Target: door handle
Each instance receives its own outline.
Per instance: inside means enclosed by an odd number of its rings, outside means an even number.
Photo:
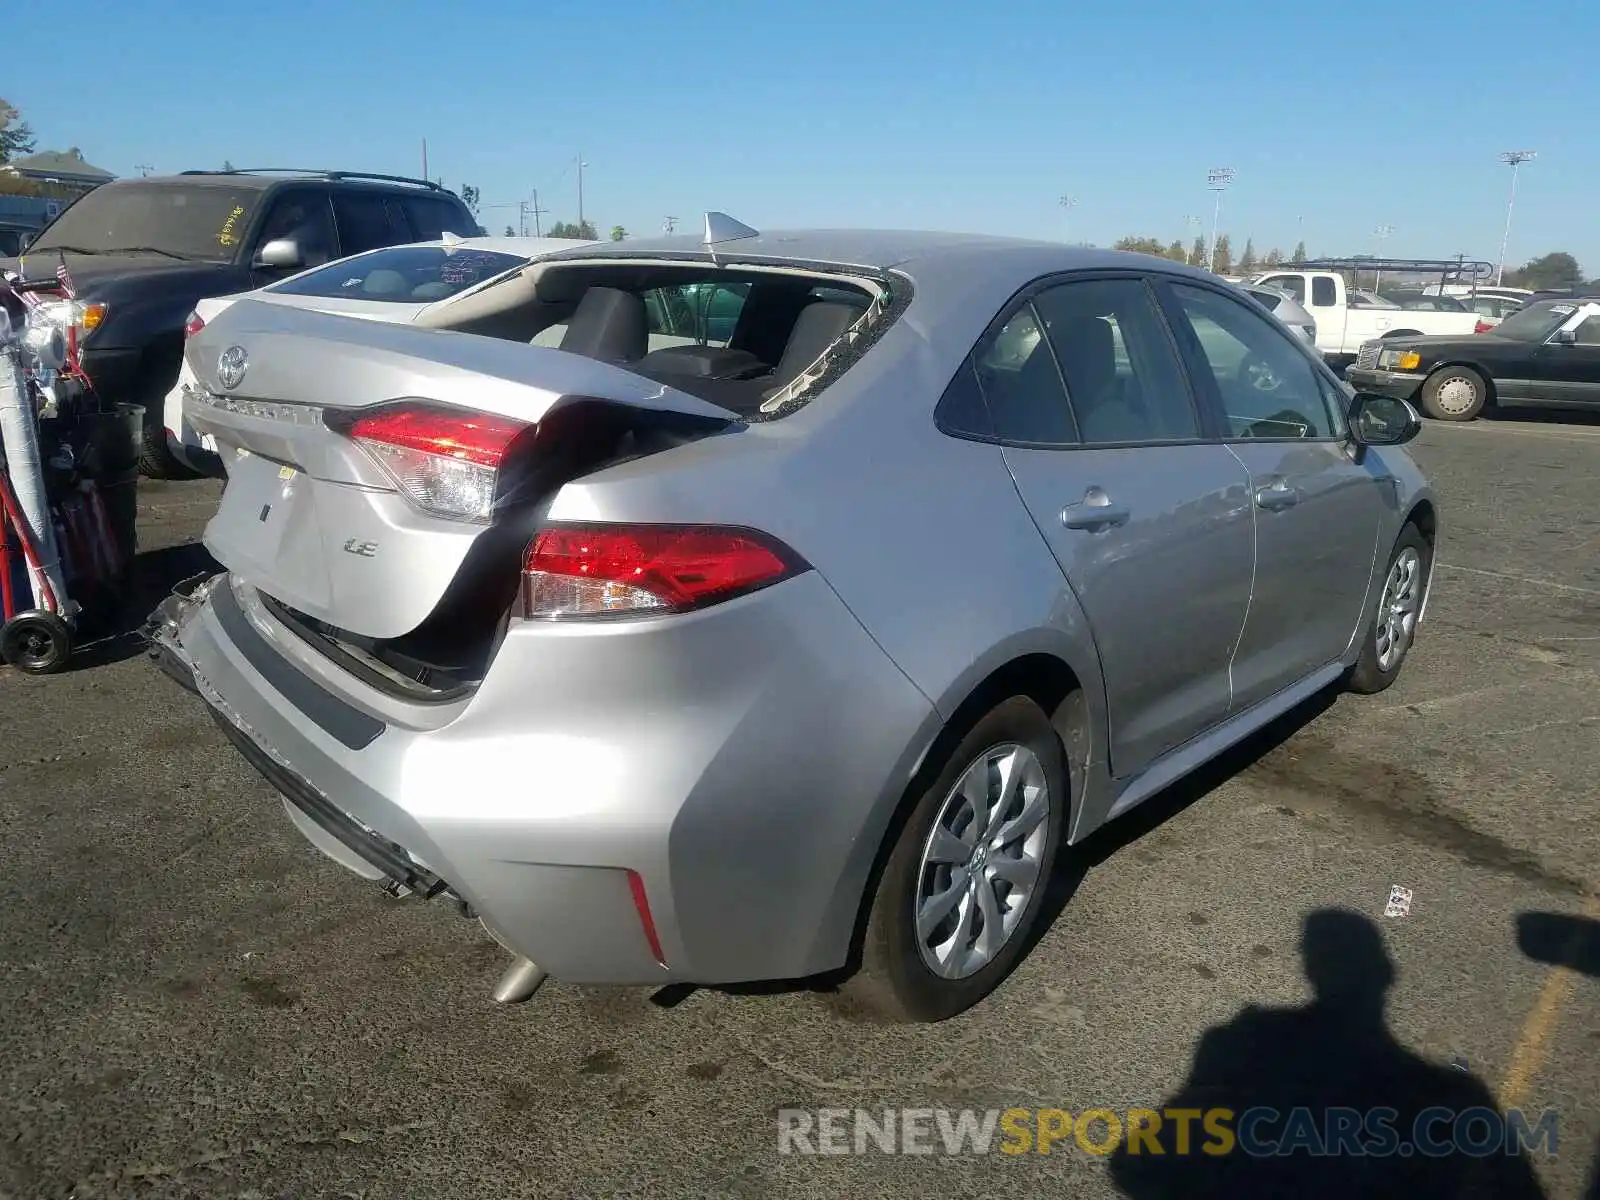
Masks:
[[[1277,476],[1269,484],[1256,488],[1254,495],[1255,502],[1258,507],[1271,511],[1277,511],[1296,505],[1300,494],[1282,478]]]
[[[1067,506],[1060,512],[1060,521],[1067,529],[1096,530],[1122,525],[1130,519],[1131,514],[1126,506],[1115,504],[1104,490],[1096,485],[1086,489],[1084,498],[1081,502]]]

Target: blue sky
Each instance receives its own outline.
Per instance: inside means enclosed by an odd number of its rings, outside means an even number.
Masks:
[[[1600,5],[1561,0],[1532,7],[1464,0],[1405,6],[1389,0],[1097,4],[1020,0],[993,5],[875,0],[476,3],[405,0],[279,0],[263,9],[177,6],[170,0],[76,0],[72,5],[11,4],[1,93],[22,109],[45,149],[79,145],[89,160],[121,174],[221,165],[312,165],[416,174],[426,136],[431,174],[480,187],[485,205],[511,204],[538,188],[547,221],[577,217],[576,154],[585,156],[585,215],[601,226],[654,234],[668,213],[689,223],[714,207],[756,226],[855,225],[978,230],[1108,243],[1124,234],[1192,237],[1185,216],[1212,217],[1207,168],[1234,167],[1221,224],[1235,245],[1291,248],[1301,230],[1312,253],[1371,253],[1376,225],[1393,225],[1387,254],[1498,256],[1509,177],[1498,151],[1535,148],[1540,157],[1522,169],[1508,261],[1566,248],[1600,276],[1600,145],[1594,136],[1600,105]],[[484,209],[483,222],[497,232],[517,217],[512,207]],[[1056,202],[1066,193],[1080,202],[1068,215]]]

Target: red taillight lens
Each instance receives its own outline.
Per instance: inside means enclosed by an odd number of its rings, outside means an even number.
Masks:
[[[184,335],[186,339],[194,337],[205,328],[205,321],[198,313],[192,311],[186,319],[184,327]]]
[[[494,497],[497,472],[512,442],[527,426],[522,422],[494,415],[422,403],[401,403],[358,414],[344,414],[330,422],[364,448],[396,481],[411,501],[426,512],[455,519],[488,521]]]
[[[667,964],[649,904],[642,877],[635,871],[628,869],[627,874],[632,896],[641,925],[651,952],[656,961],[663,966]]]
[[[1490,323],[1480,320],[1475,323],[1474,334],[1480,334],[1485,333],[1495,327]]]
[[[645,525],[560,525],[541,530],[530,547],[525,562],[524,615],[531,618],[581,617],[681,612],[726,600],[771,584],[806,569],[806,564],[780,542],[756,531],[733,527]]]

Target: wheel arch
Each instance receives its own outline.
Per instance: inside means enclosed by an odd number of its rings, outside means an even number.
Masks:
[[[1071,665],[1061,654],[1036,647],[1016,650],[962,690],[958,685],[951,703],[940,703],[937,711],[950,714],[935,725],[904,777],[904,782],[877,834],[870,865],[859,889],[852,889],[855,903],[854,918],[844,970],[848,973],[858,968],[868,918],[888,859],[901,834],[922,789],[943,766],[945,759],[982,717],[1007,698],[1019,695],[1032,699],[1045,712],[1060,739],[1067,764],[1069,800],[1066,829],[1070,831],[1082,800],[1097,734],[1097,710],[1088,689],[1099,681]]]

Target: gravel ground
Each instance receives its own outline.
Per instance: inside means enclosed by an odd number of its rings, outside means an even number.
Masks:
[[[1600,873],[1600,424],[1526,418],[1427,428],[1416,451],[1441,490],[1448,524],[1431,619],[1402,680],[1384,696],[1319,702],[1069,854],[1059,918],[1011,982],[977,1010],[938,1027],[886,1028],[849,1023],[811,992],[649,994],[548,985],[528,1006],[498,1009],[487,996],[505,956],[475,927],[442,908],[392,902],[313,852],[197,707],[121,638],[85,650],[80,670],[39,680],[0,669],[0,1116],[0,1197],[1008,1196],[1194,1195],[1199,1180],[1183,1166],[1168,1191],[1064,1140],[1049,1155],[779,1155],[779,1108],[1151,1107],[1211,1078],[1236,1105],[1271,1096],[1291,1069],[1339,1094],[1358,1073],[1373,1104],[1402,1086],[1491,1089],[1503,1104],[1561,1110],[1557,1156],[1535,1160],[1546,1196],[1582,1195],[1600,1139],[1600,1002],[1593,937],[1576,951],[1591,974],[1549,967],[1518,946],[1519,915],[1537,942],[1553,914],[1593,913]],[[1396,971],[1385,1012],[1361,1032],[1332,1027],[1314,1010],[1298,944],[1307,913],[1332,906],[1365,916],[1344,923],[1385,946]],[[141,570],[149,596],[204,560],[192,543],[217,500],[213,483],[146,485]],[[1301,1197],[1332,1192],[1337,1170],[1301,1159],[1292,1186]],[[1355,948],[1342,977],[1377,998],[1380,962]],[[1409,916],[1382,915],[1394,884],[1413,891]],[[1559,929],[1534,956],[1575,958]]]

